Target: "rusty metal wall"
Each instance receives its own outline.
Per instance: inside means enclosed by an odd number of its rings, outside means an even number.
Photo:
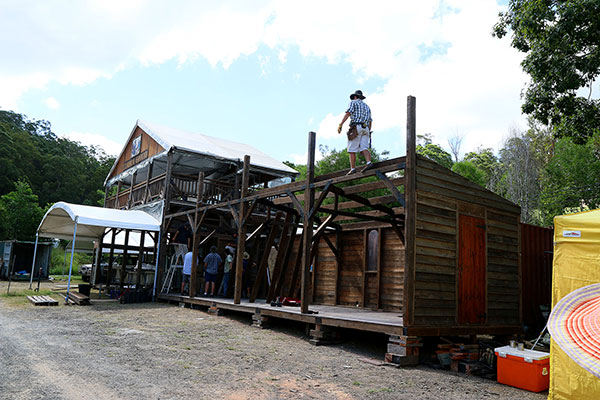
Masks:
[[[521,288],[523,311],[523,324],[529,328],[528,336],[537,336],[545,324],[545,320],[540,309],[540,305],[551,305],[552,267],[553,235],[553,229],[540,227],[527,224],[521,223],[521,256],[522,284]]]

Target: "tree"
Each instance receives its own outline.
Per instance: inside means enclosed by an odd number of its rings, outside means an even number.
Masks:
[[[498,160],[496,156],[491,148],[478,148],[476,151],[465,154],[464,161],[472,162],[477,168],[483,172],[485,182],[485,186],[488,187],[491,179],[494,172],[498,166]]]
[[[451,152],[454,157],[454,162],[458,162],[459,160],[460,151],[462,143],[464,137],[459,135],[457,132],[455,135],[449,138],[448,139],[448,144],[450,148]]]
[[[491,190],[517,204],[521,207],[521,218],[522,222],[539,224],[541,220],[540,209],[540,177],[543,166],[540,162],[540,157],[536,155],[536,150],[533,144],[533,134],[531,130],[524,133],[513,130],[500,151],[499,162],[489,184]]]
[[[596,0],[509,0],[508,11],[501,13],[499,21],[494,27],[493,34],[501,39],[512,30],[512,47],[527,54],[522,63],[523,70],[531,76],[531,82],[526,86],[522,111],[544,124],[552,126],[558,137],[566,136],[573,137],[575,143],[583,144],[600,129],[600,101],[592,98],[593,88],[600,73],[600,2]],[[581,89],[586,90],[588,94],[584,98]]]
[[[427,143],[424,145],[418,144],[416,147],[416,153],[424,156],[431,160],[436,162],[446,168],[451,169],[453,164],[452,157],[449,153],[442,149],[439,145],[431,143]]]
[[[4,240],[8,239],[27,240],[32,240],[44,214],[44,210],[39,205],[37,196],[32,191],[29,185],[26,182],[20,181],[15,182],[15,190],[0,197],[0,238]]]
[[[464,160],[454,163],[451,170],[457,173],[473,182],[485,187],[487,182],[486,179],[485,172],[480,169],[473,162]]]
[[[75,203],[94,205],[103,197],[97,190],[102,189],[104,180],[114,162],[114,158],[107,156],[100,148],[83,146],[78,143],[57,136],[52,132],[50,122],[29,120],[24,115],[0,110],[0,138],[3,142],[0,148],[0,195],[10,192],[14,187],[14,182],[21,180],[28,183],[42,205],[62,200]]]
[[[584,145],[579,145],[570,138],[561,138],[554,147],[554,155],[545,168],[542,183],[541,201],[544,213],[544,222],[551,226],[554,216],[563,214],[568,210],[579,210],[592,209],[600,207],[600,161],[598,157],[600,137],[596,135]]]

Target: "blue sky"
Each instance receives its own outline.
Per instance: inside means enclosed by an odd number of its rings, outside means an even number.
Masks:
[[[373,111],[376,150],[389,150],[392,156],[404,155],[406,95],[417,96],[418,133],[431,133],[436,141],[446,148],[449,136],[463,136],[463,153],[480,146],[497,148],[513,126],[525,127],[520,111],[520,92],[526,80],[519,67],[520,57],[505,40],[492,39],[490,32],[502,6],[493,0],[431,0],[414,4],[402,1],[360,2],[308,2],[300,5],[279,1],[178,2],[176,9],[161,1],[22,2],[7,0],[0,15],[0,45],[7,49],[0,63],[0,109],[22,112],[32,118],[50,120],[55,133],[89,144],[99,144],[109,153],[117,154],[137,119],[252,144],[278,159],[302,162],[306,159],[306,132],[317,131],[318,143],[340,149],[346,142],[335,130],[348,103],[348,94],[362,88]],[[356,16],[357,7],[365,11]]]

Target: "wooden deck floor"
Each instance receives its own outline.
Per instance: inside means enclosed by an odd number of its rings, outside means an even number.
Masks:
[[[393,335],[403,335],[403,321],[401,313],[369,310],[364,309],[338,306],[312,305],[308,308],[313,314],[302,314],[299,307],[284,306],[280,307],[273,307],[262,299],[250,304],[247,299],[242,299],[241,304],[234,304],[233,299],[201,297],[191,297],[172,294],[160,294],[156,297],[161,301],[176,302],[208,307],[214,306],[219,309],[230,310],[252,314],[258,313],[266,316],[328,326],[346,328],[383,333]]]

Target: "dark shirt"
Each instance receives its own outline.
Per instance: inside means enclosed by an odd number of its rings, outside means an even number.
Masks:
[[[192,236],[192,234],[191,229],[186,228],[185,226],[181,226],[178,230],[176,236],[175,243],[184,244],[189,245],[188,241]]]

